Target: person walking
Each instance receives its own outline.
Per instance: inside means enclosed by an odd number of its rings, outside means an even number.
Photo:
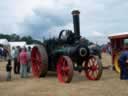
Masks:
[[[28,57],[26,48],[23,48],[19,56],[20,66],[20,74],[21,78],[26,78],[27,76],[27,70],[28,64],[27,66],[28,60],[28,59],[27,55]]]

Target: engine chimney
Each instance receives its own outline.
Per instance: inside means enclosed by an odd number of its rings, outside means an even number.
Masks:
[[[73,10],[75,11],[72,11],[73,18],[74,30],[75,35],[78,40],[80,39],[80,30],[79,17],[80,12],[77,10]]]

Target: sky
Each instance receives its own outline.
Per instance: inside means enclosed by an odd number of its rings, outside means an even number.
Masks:
[[[127,14],[128,6],[128,0],[0,0],[0,33],[9,34],[15,33],[24,36],[30,35],[34,38],[38,40],[42,40],[42,38],[48,38],[58,36],[60,31],[63,29],[69,29],[73,31],[73,25],[72,16],[71,14],[72,10],[79,10],[80,12],[80,28],[81,36],[85,37],[86,38],[95,43],[102,44],[106,43],[110,40],[108,40],[108,35],[113,33],[128,32],[127,21],[128,23],[128,12]]]

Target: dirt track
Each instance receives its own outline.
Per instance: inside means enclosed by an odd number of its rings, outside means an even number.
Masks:
[[[51,73],[51,72],[45,77],[47,78],[42,78],[40,79],[34,78],[30,75],[31,76],[27,79],[21,79],[19,76],[13,75],[13,80],[8,82],[6,81],[5,80],[5,62],[0,62],[0,96],[128,96],[128,81],[123,81],[119,79],[119,75],[115,72],[110,70],[104,70],[103,73],[101,80],[97,81],[90,81],[85,78],[82,74],[80,76],[79,74],[75,72],[74,77],[71,83],[69,84],[65,84],[59,83],[56,77],[56,73]],[[110,56],[103,54],[103,64],[106,65],[110,65],[111,61]]]

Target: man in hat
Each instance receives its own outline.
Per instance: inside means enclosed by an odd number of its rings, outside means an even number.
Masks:
[[[128,80],[128,39],[124,39],[124,47],[123,45],[124,50],[121,54],[119,58],[120,69],[121,69],[120,75],[120,79],[124,80]]]

